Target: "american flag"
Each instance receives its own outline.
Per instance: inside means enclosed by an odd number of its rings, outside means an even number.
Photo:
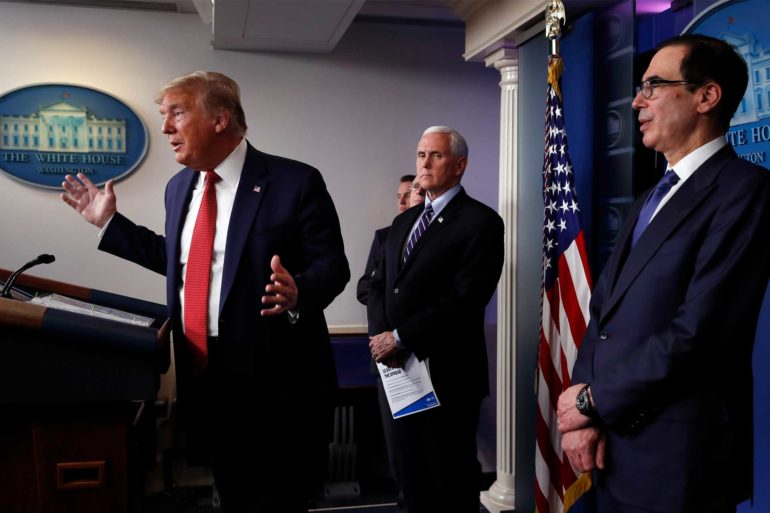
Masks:
[[[541,301],[541,322],[538,364],[536,439],[536,481],[535,500],[538,513],[566,512],[591,485],[590,474],[576,475],[561,448],[561,437],[557,428],[556,405],[560,393],[570,386],[572,369],[589,320],[589,303],[592,285],[575,187],[573,166],[568,152],[560,85],[562,62],[559,56],[550,56],[549,62],[545,125],[545,149],[543,171],[544,220]]]

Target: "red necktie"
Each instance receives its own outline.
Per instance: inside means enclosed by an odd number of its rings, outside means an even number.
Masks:
[[[184,284],[184,320],[185,334],[190,343],[190,349],[194,361],[200,369],[206,367],[208,356],[207,346],[208,332],[208,308],[212,253],[216,225],[217,209],[215,185],[221,178],[213,171],[206,171],[205,176],[205,185],[202,199],[195,224],[190,247]]]

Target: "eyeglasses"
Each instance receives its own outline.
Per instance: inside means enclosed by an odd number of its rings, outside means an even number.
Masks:
[[[420,195],[424,195],[425,193],[425,191],[418,185],[411,185],[408,189],[412,192],[414,192]]]
[[[640,86],[635,87],[637,96],[640,92],[645,99],[651,98],[654,89],[661,86],[670,85],[692,84],[694,82],[683,80],[667,80],[659,78],[651,78],[641,82]]]

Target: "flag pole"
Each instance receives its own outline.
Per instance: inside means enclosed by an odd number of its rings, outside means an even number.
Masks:
[[[562,24],[566,23],[566,15],[564,6],[562,0],[551,0],[550,4],[546,7],[545,14],[546,31],[545,36],[551,41],[550,57],[559,56],[559,42],[562,32]]]
[[[535,463],[536,476],[535,497],[536,513],[569,513],[575,504],[579,510],[587,504],[581,498],[592,486],[590,473],[576,473],[561,449],[561,436],[556,428],[557,420],[555,398],[571,384],[572,369],[589,321],[589,306],[592,284],[574,177],[575,170],[568,150],[561,82],[563,63],[559,51],[559,42],[566,17],[562,0],[549,0],[545,10],[546,38],[550,40],[545,121],[545,144],[542,191],[544,204],[543,241],[543,259],[540,318],[541,323],[536,391],[537,397]]]

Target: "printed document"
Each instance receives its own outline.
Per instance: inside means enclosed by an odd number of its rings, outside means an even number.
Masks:
[[[410,354],[403,367],[399,368],[391,368],[381,363],[377,365],[392,414],[394,419],[419,412],[439,406],[440,404],[434,390],[428,369],[425,361],[419,361],[414,354]]]

